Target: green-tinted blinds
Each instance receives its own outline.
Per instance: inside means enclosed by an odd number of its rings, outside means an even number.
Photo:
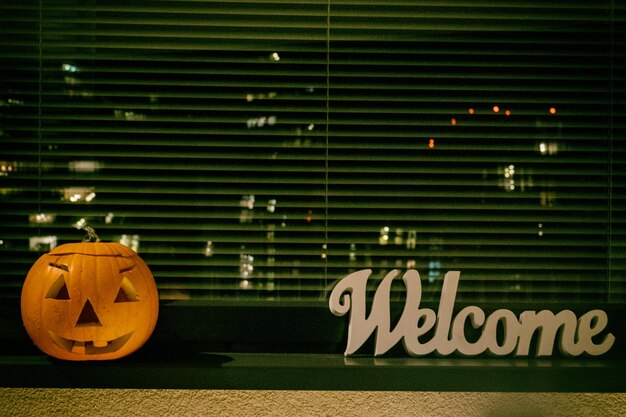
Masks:
[[[3,297],[17,297],[30,264],[51,246],[82,239],[81,223],[93,225],[104,240],[120,241],[136,249],[154,272],[162,299],[240,298],[321,299],[335,280],[357,269],[371,268],[376,278],[395,268],[420,270],[426,299],[435,299],[446,270],[461,270],[460,300],[625,302],[626,296],[626,151],[624,141],[624,4],[607,0],[519,1],[515,0],[385,1],[240,1],[2,0],[0,19],[1,104],[0,243],[0,289]]]

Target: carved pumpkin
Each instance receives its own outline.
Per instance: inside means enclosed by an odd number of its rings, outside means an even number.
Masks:
[[[38,259],[29,271],[23,286],[21,298],[21,309],[23,322],[32,341],[44,352],[56,358],[75,361],[116,359],[128,355],[141,347],[149,338],[156,324],[158,315],[158,294],[153,277],[147,266],[133,250],[118,243],[82,242],[61,245]]]

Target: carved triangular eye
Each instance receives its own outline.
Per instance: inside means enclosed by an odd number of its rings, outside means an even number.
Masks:
[[[139,301],[139,298],[136,290],[133,285],[128,278],[124,277],[122,283],[115,300],[113,301],[116,303],[130,302],[134,302]]]
[[[55,281],[51,286],[48,291],[45,298],[49,299],[64,300],[70,300],[69,294],[65,280],[64,274],[61,274]]]

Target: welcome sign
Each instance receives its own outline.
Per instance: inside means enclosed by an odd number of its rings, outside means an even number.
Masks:
[[[557,313],[547,310],[522,312],[519,317],[507,309],[499,309],[488,315],[478,306],[467,306],[454,315],[454,307],[460,275],[460,271],[450,271],[445,275],[438,310],[420,307],[422,288],[419,273],[415,270],[408,270],[403,276],[407,293],[403,311],[395,327],[391,328],[390,292],[392,283],[399,273],[396,269],[388,273],[378,286],[373,299],[370,313],[366,316],[366,287],[371,270],[367,269],[352,273],[339,281],[330,294],[329,305],[330,311],[337,316],[343,316],[349,313],[348,340],[344,356],[354,354],[375,331],[375,355],[382,355],[402,340],[406,352],[415,357],[435,353],[446,356],[456,352],[462,355],[475,356],[486,352],[496,356],[512,355],[518,357],[534,356],[541,357],[552,356],[556,343],[562,355],[571,356],[587,355],[598,356],[609,352],[615,341],[614,335],[605,331],[608,321],[607,312],[597,309],[591,310],[578,317],[570,310],[563,310]],[[467,323],[481,335],[469,341],[465,331]],[[536,340],[536,349],[531,350],[532,340]]]

